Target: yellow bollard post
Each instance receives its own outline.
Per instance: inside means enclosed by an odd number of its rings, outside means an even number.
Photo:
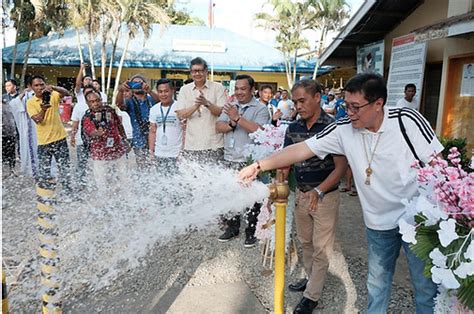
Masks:
[[[7,314],[8,312],[8,308],[7,291],[6,276],[2,265],[2,313]]]
[[[52,313],[57,314],[62,313],[62,306],[60,294],[60,279],[57,274],[59,263],[59,259],[56,246],[58,234],[56,219],[56,214],[54,213],[55,195],[55,182],[40,182],[37,186],[36,190],[37,194],[37,203],[38,215],[37,219],[39,232],[40,246],[39,250],[41,267],[41,282],[46,288],[42,298],[42,313],[47,314]]]
[[[274,200],[276,209],[275,241],[275,262],[274,285],[274,313],[279,314],[284,313],[284,296],[285,274],[285,235],[286,213],[286,208],[288,203],[289,189],[288,185],[284,180],[284,176],[283,171],[279,169],[277,172],[277,178],[276,183],[269,184],[270,194],[270,199]]]

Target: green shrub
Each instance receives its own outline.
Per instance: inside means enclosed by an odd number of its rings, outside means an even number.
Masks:
[[[467,139],[465,138],[449,138],[441,137],[440,140],[441,144],[446,148],[442,151],[443,158],[447,160],[447,156],[449,155],[449,151],[452,147],[456,147],[459,151],[461,160],[461,164],[464,170],[472,170],[469,167],[470,160],[468,156],[467,155],[467,148],[466,150],[467,143]]]

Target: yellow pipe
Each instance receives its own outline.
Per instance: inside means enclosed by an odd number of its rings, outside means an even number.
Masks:
[[[285,231],[286,215],[286,211],[287,203],[275,203],[276,211],[275,241],[275,263],[274,294],[275,292],[274,301],[274,311],[276,314],[280,314],[284,313],[284,297],[285,275]]]
[[[285,276],[285,235],[286,213],[286,209],[288,201],[289,191],[288,185],[284,179],[284,175],[282,170],[277,170],[276,183],[271,184],[269,185],[270,193],[270,199],[275,201],[276,213],[275,238],[275,261],[274,284],[274,314],[284,314],[284,298]]]
[[[41,256],[41,283],[47,289],[43,295],[42,300],[42,314],[48,314],[52,313],[57,314],[62,313],[62,309],[60,289],[61,283],[60,278],[56,275],[59,269],[58,266],[59,260],[56,248],[57,234],[57,226],[54,213],[55,195],[55,182],[40,182],[36,190],[38,198],[37,206],[38,212],[37,222],[40,227],[39,232],[40,245],[39,252]]]

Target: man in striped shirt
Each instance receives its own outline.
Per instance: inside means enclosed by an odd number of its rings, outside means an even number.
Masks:
[[[257,162],[243,169],[240,173],[241,180],[251,180],[261,171],[285,167],[309,158],[315,155],[323,159],[329,154],[340,154],[346,156],[351,167],[360,198],[365,222],[368,245],[368,306],[367,313],[386,313],[388,306],[392,281],[396,262],[402,246],[406,255],[414,290],[417,313],[432,313],[434,304],[433,300],[437,292],[436,285],[423,275],[425,263],[412,253],[407,243],[402,241],[397,222],[405,213],[405,206],[401,201],[417,196],[416,170],[410,167],[416,159],[428,164],[435,154],[439,154],[443,148],[426,119],[415,110],[408,108],[386,108],[387,88],[382,77],[371,72],[355,75],[345,86],[345,99],[348,117],[330,125],[315,136],[305,141],[291,146],[263,160]]]
[[[296,308],[294,313],[309,313],[316,307],[321,296],[329,265],[329,260],[333,250],[340,201],[338,187],[339,181],[347,169],[347,159],[343,156],[337,156],[329,155],[322,159],[315,156],[293,165],[297,186],[295,216],[297,235],[302,247],[303,255],[303,263],[307,278],[288,286],[293,291],[304,291],[303,297]],[[334,122],[334,119],[321,109],[320,103],[321,99],[322,87],[317,81],[309,80],[303,80],[296,83],[292,89],[293,100],[300,119],[290,124],[285,137],[285,147],[297,143],[302,142],[312,137]]]

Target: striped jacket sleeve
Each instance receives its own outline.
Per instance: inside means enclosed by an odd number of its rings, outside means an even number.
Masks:
[[[411,142],[419,158],[425,163],[430,162],[432,158],[443,150],[443,147],[429,123],[419,112],[413,109],[404,107],[406,108],[395,109],[391,109],[389,113],[389,118],[400,115],[406,130],[407,135]]]
[[[324,159],[328,154],[344,155],[344,150],[340,138],[339,132],[342,126],[346,124],[350,124],[350,118],[345,118],[337,121],[329,125],[320,132],[314,136],[306,140],[305,142],[314,154],[320,158],[320,159]]]

